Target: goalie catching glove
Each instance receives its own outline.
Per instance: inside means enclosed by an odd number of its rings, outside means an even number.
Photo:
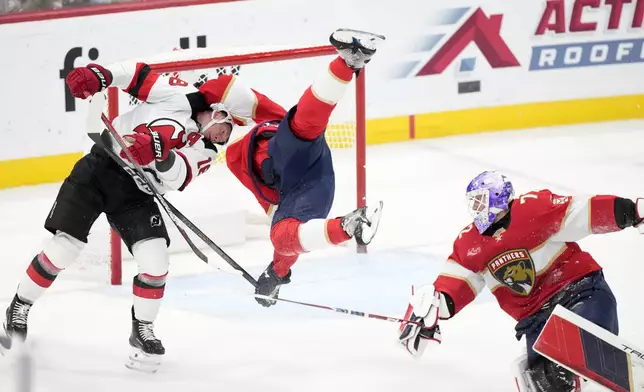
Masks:
[[[442,340],[440,329],[438,322],[439,319],[447,319],[451,317],[453,306],[451,299],[446,295],[435,290],[433,286],[422,286],[416,291],[412,285],[412,296],[406,313],[404,319],[414,322],[401,325],[400,330],[399,341],[409,354],[418,358],[423,354],[429,342],[440,344]]]

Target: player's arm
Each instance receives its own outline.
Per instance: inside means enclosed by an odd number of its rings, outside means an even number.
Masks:
[[[150,103],[158,103],[163,102],[170,106],[167,110],[190,110],[194,113],[210,109],[204,96],[193,86],[174,76],[164,76],[152,70],[148,64],[130,61],[124,61],[104,67],[98,64],[89,64],[85,67],[80,67],[71,71],[66,79],[70,91],[73,96],[79,98],[86,98],[109,87],[117,87],[138,99]]]
[[[412,356],[420,357],[430,341],[440,343],[442,339],[438,321],[451,318],[475,299],[486,284],[482,274],[472,271],[463,265],[456,250],[458,239],[454,250],[432,286],[423,286],[413,293],[405,318],[421,324],[407,324],[401,326],[400,331],[399,341]]]
[[[215,146],[210,142],[204,139],[200,139],[193,146],[187,146],[183,148],[170,150],[166,159],[161,161],[155,161],[155,168],[164,185],[174,190],[182,191],[198,176],[205,173],[216,160],[217,152]]]
[[[251,121],[258,123],[274,120],[281,120],[286,114],[286,110],[266,96],[247,86],[235,75],[224,74],[215,79],[209,80],[198,89],[205,97],[208,104],[221,103],[229,110],[235,121],[239,125],[247,125]]]
[[[250,172],[250,166],[248,162],[248,147],[252,136],[250,132],[243,137],[229,144],[226,153],[226,165],[233,175],[250,191],[251,191],[260,205],[269,216],[272,216],[279,199],[278,195],[272,194],[273,191],[266,189],[262,190],[261,184],[256,184]]]
[[[601,234],[619,231],[629,227],[638,227],[642,225],[644,214],[644,199],[637,198],[635,202],[629,199],[611,195],[580,196],[566,197],[550,194],[554,208],[565,209],[565,214],[558,231],[551,239],[558,241],[571,242],[577,241],[591,234]]]

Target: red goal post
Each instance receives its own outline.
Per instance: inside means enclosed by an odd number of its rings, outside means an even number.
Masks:
[[[239,66],[281,61],[303,59],[333,55],[337,53],[332,45],[299,48],[261,51],[248,53],[174,60],[159,62],[147,62],[152,69],[161,73],[166,73],[197,70],[231,66]],[[363,207],[366,202],[366,141],[365,70],[363,69],[355,81],[355,141],[355,181],[356,207]],[[122,281],[122,257],[121,240],[115,231],[110,230],[110,243],[109,256],[111,285],[120,285]],[[119,115],[119,91],[115,88],[109,88],[107,93],[108,97],[108,116],[111,120]],[[366,252],[366,248],[358,245],[357,252],[362,253]],[[277,102],[283,105],[291,105],[296,102]],[[312,80],[315,75],[310,75]]]

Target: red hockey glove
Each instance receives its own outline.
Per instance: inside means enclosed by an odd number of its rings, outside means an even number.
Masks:
[[[112,83],[112,75],[110,71],[97,64],[88,64],[88,66],[74,69],[66,76],[66,82],[73,97],[84,99],[100,91],[102,91]]]
[[[168,158],[169,150],[167,146],[171,143],[167,143],[159,133],[154,131],[149,131],[149,133],[136,133],[124,136],[123,139],[130,144],[128,150],[137,164],[143,166],[147,165],[155,160],[162,161]],[[128,159],[124,151],[121,151],[120,156],[124,159]]]

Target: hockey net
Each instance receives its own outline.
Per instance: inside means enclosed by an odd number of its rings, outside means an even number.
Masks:
[[[222,74],[239,75],[246,85],[264,94],[287,109],[293,106],[318,74],[325,71],[336,53],[331,45],[301,48],[238,48],[215,52],[202,49],[175,51],[152,57],[136,59],[147,63],[157,72],[177,75],[187,82],[197,85]],[[253,197],[232,175],[225,166],[225,149],[218,153],[217,162],[209,171],[199,177],[183,192],[170,192],[165,196],[199,228],[221,247],[237,245],[256,238],[268,240],[270,221]],[[364,72],[362,72],[334,110],[325,134],[326,139],[332,151],[336,176],[336,194],[330,216],[340,216],[365,203],[365,93]],[[104,231],[95,229],[90,238],[90,253],[94,255],[95,262],[109,265],[111,284],[117,285],[122,283],[122,264],[132,258],[115,232],[108,228]],[[137,106],[140,102],[119,90],[110,87],[108,91],[108,117],[113,118]],[[189,252],[189,248],[169,219],[165,220],[171,238],[170,253]],[[252,127],[235,127],[231,138],[232,142],[247,133]],[[208,249],[195,235],[190,236],[200,248]],[[358,248],[359,253],[365,248]]]

